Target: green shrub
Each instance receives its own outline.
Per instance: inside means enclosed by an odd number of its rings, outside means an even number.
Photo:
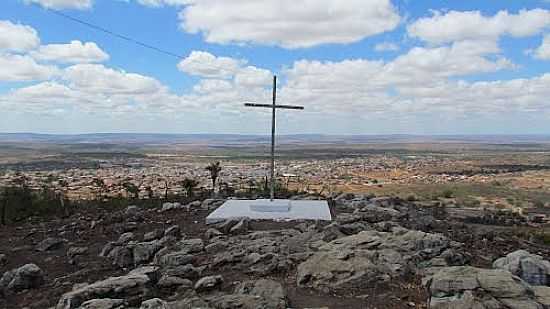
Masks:
[[[443,197],[447,198],[451,198],[454,197],[454,192],[452,190],[448,189],[443,192]]]

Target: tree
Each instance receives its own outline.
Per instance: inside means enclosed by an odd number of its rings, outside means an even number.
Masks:
[[[66,190],[69,184],[67,184],[69,183],[65,180],[62,179],[58,181],[59,191],[57,192],[58,194],[58,198],[60,202],[61,206],[63,210],[64,216],[67,217],[69,216],[69,212],[67,206],[66,208],[65,200],[66,194]]]
[[[164,200],[166,200],[168,199],[169,183],[167,179],[164,179],[159,177],[158,179],[157,177],[157,181],[162,182],[164,182],[164,189],[165,191],[164,196]]]
[[[134,199],[138,199],[139,197],[139,187],[131,182],[124,182],[122,186],[126,191],[129,194],[127,195],[132,195]]]
[[[205,169],[210,172],[210,177],[212,181],[212,189],[214,193],[215,191],[215,189],[216,181],[222,168],[219,161],[215,163],[212,163],[208,165]]]
[[[148,199],[151,200],[153,199],[154,195],[154,193],[151,186],[147,186],[146,185],[145,190],[147,193]]]
[[[92,181],[92,185],[96,187],[97,189],[97,194],[96,199],[98,199],[102,196],[104,191],[106,190],[106,186],[104,181],[100,178],[94,178]]]
[[[187,197],[192,197],[194,194],[194,190],[199,184],[199,182],[197,180],[189,178],[186,178],[180,182],[181,186],[182,186],[186,193]]]
[[[4,188],[0,194],[0,201],[2,209],[1,207],[0,212],[0,221],[2,225],[6,225],[6,212],[8,200],[8,192],[7,188]]]

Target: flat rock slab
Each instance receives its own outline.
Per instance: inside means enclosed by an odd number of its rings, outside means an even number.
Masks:
[[[206,223],[210,224],[236,218],[248,218],[254,220],[268,220],[281,221],[304,220],[316,220],[331,221],[332,219],[329,207],[327,201],[319,200],[275,200],[271,202],[268,200],[228,200],[222,205],[206,217]]]

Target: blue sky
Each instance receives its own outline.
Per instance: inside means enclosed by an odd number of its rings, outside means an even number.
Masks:
[[[0,109],[4,111],[0,132],[28,131],[58,133],[106,132],[233,133],[266,133],[269,128],[269,115],[263,111],[244,109],[241,103],[245,101],[269,102],[269,81],[272,74],[280,76],[280,102],[305,105],[305,112],[281,112],[279,116],[280,132],[354,134],[405,133],[439,134],[550,133],[550,2],[542,0],[520,1],[464,1],[348,0],[257,1],[187,0],[7,0],[0,4],[0,73]],[[183,56],[178,59],[136,45],[58,16],[47,7]]]

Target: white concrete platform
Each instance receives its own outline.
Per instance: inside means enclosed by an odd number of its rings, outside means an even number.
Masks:
[[[282,200],[278,199],[271,202],[267,199],[263,200],[229,200],[207,216],[206,221],[207,224],[215,223],[223,221],[227,219],[236,218],[246,218],[258,220],[290,221],[295,220],[317,220],[332,221],[330,210],[327,201],[319,200]]]

